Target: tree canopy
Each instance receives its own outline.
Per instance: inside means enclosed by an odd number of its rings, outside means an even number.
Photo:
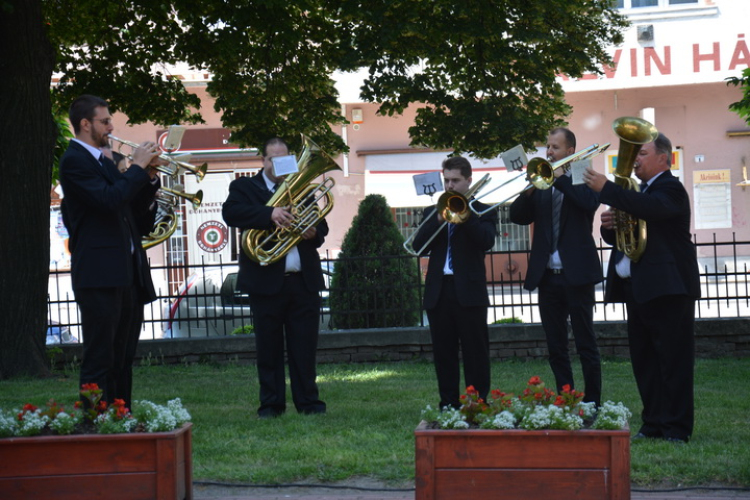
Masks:
[[[199,101],[168,68],[180,63],[211,74],[207,89],[235,143],[258,147],[270,134],[296,138],[303,132],[331,154],[344,149],[343,141],[330,127],[344,121],[331,73],[367,68],[369,74],[361,90],[363,100],[381,103],[380,112],[389,115],[400,113],[412,102],[422,105],[410,133],[412,143],[490,157],[520,142],[529,148],[562,120],[569,109],[554,75],[562,72],[575,77],[609,62],[605,49],[622,41],[621,29],[627,24],[607,0],[547,0],[543,2],[518,2],[514,0],[297,0],[128,0],[0,0],[0,117],[0,169],[5,177],[0,185],[0,199],[22,217],[8,217],[0,230],[0,258],[6,267],[0,278],[0,377],[43,371],[45,307],[49,251],[48,215],[51,169],[58,129],[53,118],[53,109],[67,109],[73,98],[85,92],[103,97],[136,124],[150,120],[158,125],[201,122]],[[60,80],[49,93],[53,73],[62,75]]]
[[[152,120],[158,123],[200,122],[198,99],[167,71],[168,66],[183,62],[212,76],[207,86],[226,127],[232,129],[234,142],[257,147],[271,134],[294,138],[304,131],[327,151],[337,152],[345,148],[342,139],[331,131],[330,125],[343,122],[332,75],[334,71],[369,70],[360,94],[365,101],[381,103],[380,112],[389,115],[402,113],[410,103],[422,104],[411,132],[412,143],[490,158],[519,143],[531,148],[555,126],[562,125],[569,110],[556,75],[580,76],[584,72],[597,72],[609,59],[605,48],[623,41],[620,30],[627,24],[607,0],[548,0],[544,2],[430,0],[391,1],[251,0],[102,1],[45,0],[44,5],[50,39],[57,48],[57,70],[64,75],[57,90],[58,101],[66,104],[83,91],[105,96],[134,123]]]
[[[743,92],[743,96],[741,100],[731,104],[729,107],[730,110],[735,112],[750,125],[750,68],[743,69],[742,77],[733,77],[727,78],[727,83],[741,88]]]

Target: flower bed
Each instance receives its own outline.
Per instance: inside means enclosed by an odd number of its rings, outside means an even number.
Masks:
[[[119,399],[109,406],[101,400],[101,390],[94,384],[83,386],[81,393],[88,402],[87,406],[78,404],[69,412],[53,400],[43,409],[28,404],[11,412],[0,410],[0,495],[3,500],[38,498],[53,498],[60,500],[87,498],[100,498],[130,500],[150,499],[181,500],[192,498],[192,453],[190,416],[177,398],[163,407],[147,401],[139,401],[133,414]]]
[[[625,500],[630,498],[630,464],[628,419],[631,413],[620,403],[607,402],[598,409],[592,404],[582,403],[583,394],[565,387],[559,395],[546,388],[538,377],[532,377],[523,393],[518,396],[493,390],[488,402],[483,401],[471,386],[462,398],[462,407],[458,410],[446,408],[439,412],[428,407],[423,413],[423,420],[415,431],[415,483],[417,500],[435,500],[459,498],[522,498],[526,500],[574,499],[579,500]]]

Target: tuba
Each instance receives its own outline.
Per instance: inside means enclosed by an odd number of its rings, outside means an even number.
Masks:
[[[615,133],[621,139],[617,159],[617,166],[614,173],[614,182],[627,190],[640,191],[639,183],[631,176],[635,161],[642,146],[656,140],[658,132],[654,125],[643,119],[634,117],[622,117],[615,120],[612,126]],[[647,239],[647,229],[646,222],[618,209],[613,209],[615,218],[616,247],[634,262],[638,261],[645,250]]]
[[[186,193],[181,185],[176,185],[172,188],[160,187],[156,194],[157,209],[158,213],[152,230],[149,234],[142,238],[141,242],[143,249],[148,249],[165,241],[176,231],[179,222],[179,218],[175,211],[176,206],[179,204],[180,198],[185,199],[191,202],[194,209],[198,209],[202,203],[203,193],[201,189],[195,194]]]
[[[336,182],[331,177],[318,184],[311,184],[312,180],[332,170],[340,170],[340,167],[307,136],[302,135],[303,149],[297,161],[298,172],[287,177],[281,184],[266,205],[270,207],[288,207],[295,219],[289,227],[278,227],[271,230],[250,229],[243,231],[241,238],[243,250],[247,257],[263,266],[277,262],[299,243],[304,232],[315,226],[332,210],[334,203],[331,191]],[[318,204],[320,200],[324,200],[323,208]]]

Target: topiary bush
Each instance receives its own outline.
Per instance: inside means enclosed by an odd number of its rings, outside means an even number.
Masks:
[[[363,199],[350,228],[344,238],[341,252],[334,266],[329,295],[333,327],[339,329],[375,328],[417,325],[421,316],[421,302],[420,295],[421,275],[417,260],[403,249],[404,240],[397,227],[391,210],[383,196],[372,194]]]

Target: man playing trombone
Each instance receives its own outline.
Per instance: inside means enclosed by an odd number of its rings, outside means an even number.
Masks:
[[[599,204],[597,195],[585,185],[573,185],[571,177],[564,174],[564,168],[556,168],[553,188],[540,190],[533,188],[524,192],[511,204],[509,216],[512,222],[522,225],[534,224],[532,245],[528,270],[524,285],[527,290],[539,289],[539,308],[548,348],[550,366],[554,375],[558,392],[566,385],[575,388],[568,348],[568,317],[571,324],[577,351],[580,358],[585,386],[585,401],[600,404],[601,386],[601,362],[593,326],[593,309],[595,302],[595,284],[603,280],[600,262],[592,233],[594,216]],[[573,154],[576,148],[575,134],[565,128],[557,128],[550,132],[547,143],[547,157],[553,163]]]
[[[493,247],[497,233],[498,216],[495,209],[480,217],[468,209],[467,202],[464,213],[469,216],[464,222],[444,224],[447,213],[433,206],[426,209],[423,222],[420,226],[414,240],[414,248],[424,248],[421,253],[430,255],[426,280],[424,303],[430,325],[434,360],[440,399],[439,407],[460,407],[459,397],[460,383],[459,348],[463,358],[465,386],[473,386],[484,400],[488,395],[490,384],[489,338],[487,320],[488,297],[486,287],[485,252]],[[472,179],[471,163],[465,158],[456,156],[444,159],[442,167],[446,192],[452,191],[464,195],[469,191]]]

